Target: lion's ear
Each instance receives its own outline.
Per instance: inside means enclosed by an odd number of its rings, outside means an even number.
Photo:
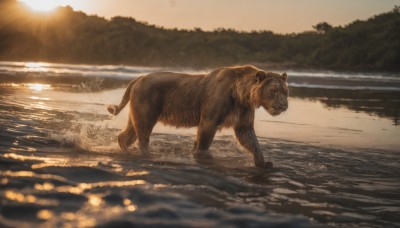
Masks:
[[[256,74],[256,79],[257,83],[261,82],[266,79],[267,76],[265,72],[263,71],[258,71]]]
[[[286,82],[288,77],[286,73],[285,72],[284,74],[282,74],[283,79],[284,79]]]

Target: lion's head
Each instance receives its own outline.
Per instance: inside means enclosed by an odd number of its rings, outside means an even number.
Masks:
[[[287,83],[287,74],[285,73],[281,75],[276,73],[269,72],[267,73],[263,71],[258,71],[255,76],[255,84],[251,92],[251,99],[257,108],[262,106],[267,112],[274,116],[278,115],[287,110],[288,106],[288,99],[289,91]]]

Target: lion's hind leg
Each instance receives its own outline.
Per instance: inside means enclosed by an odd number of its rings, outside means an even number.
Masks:
[[[151,107],[152,104],[141,104],[140,108],[134,109],[133,107],[134,113],[134,124],[137,136],[138,142],[138,149],[141,154],[145,156],[149,156],[150,148],[149,144],[150,140],[150,136],[154,127],[156,124],[160,115],[160,111],[155,106]]]
[[[125,152],[129,152],[129,148],[137,139],[136,131],[135,130],[131,120],[129,118],[128,123],[128,125],[126,129],[118,135],[118,143],[121,149]]]

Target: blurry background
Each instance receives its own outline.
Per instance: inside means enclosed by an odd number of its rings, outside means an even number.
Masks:
[[[0,60],[26,60],[75,63],[118,64],[160,66],[211,67],[246,63],[303,67],[318,67],[336,69],[387,71],[399,70],[400,54],[400,19],[398,0],[376,1],[299,1],[200,1],[155,0],[147,1],[93,1],[89,0],[75,1],[0,0]]]
[[[356,0],[352,1],[338,0],[326,0],[322,1],[314,0],[297,1],[293,0],[280,1],[276,0],[220,0],[216,1],[208,0],[201,1],[191,0],[116,0],[112,1],[106,0],[21,0],[33,9],[40,10],[46,10],[53,9],[58,6],[68,6],[91,15],[95,14],[108,19],[117,16],[132,17],[139,21],[145,22],[167,28],[189,29],[200,28],[207,31],[211,31],[220,28],[231,28],[239,31],[268,30],[277,33],[297,33],[312,30],[311,25],[326,21],[335,26],[345,25],[355,20],[365,20],[377,14],[389,11],[396,5],[400,4],[398,0],[375,1],[371,0]]]

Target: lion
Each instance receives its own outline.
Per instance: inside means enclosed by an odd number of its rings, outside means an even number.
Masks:
[[[129,147],[138,140],[138,151],[146,155],[149,150],[149,138],[156,123],[161,122],[166,125],[178,127],[197,127],[197,134],[192,151],[194,158],[199,160],[212,158],[209,148],[218,129],[232,127],[240,144],[252,154],[255,166],[260,167],[272,166],[272,162],[265,162],[261,149],[254,130],[255,109],[262,107],[274,117],[287,110],[288,106],[288,96],[287,73],[281,74],[266,71],[250,66],[223,67],[215,70],[208,74],[191,75],[182,73],[164,72],[152,73],[137,78],[131,81],[119,105],[109,105],[107,109],[112,114],[117,116],[130,100],[130,111],[128,124],[125,130],[118,135],[118,141],[120,148],[124,151],[129,151]]]

